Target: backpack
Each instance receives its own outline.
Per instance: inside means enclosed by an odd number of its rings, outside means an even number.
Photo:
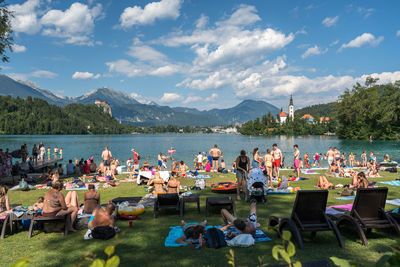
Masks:
[[[115,236],[116,232],[115,229],[109,226],[97,226],[92,230],[91,234],[94,239],[98,239],[107,240]]]
[[[214,227],[210,228],[206,231],[206,243],[209,248],[218,248],[226,246],[226,243],[224,233],[220,230]]]

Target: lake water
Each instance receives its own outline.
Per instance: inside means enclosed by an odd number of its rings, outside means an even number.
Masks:
[[[135,148],[141,155],[141,161],[146,160],[156,165],[157,154],[161,152],[165,155],[172,146],[176,151],[175,160],[184,160],[191,167],[195,155],[199,152],[207,152],[217,143],[224,155],[227,166],[231,167],[231,162],[236,158],[242,148],[250,153],[257,146],[264,155],[267,148],[272,148],[272,144],[277,143],[280,148],[285,155],[285,166],[292,165],[293,144],[298,144],[302,155],[306,152],[312,154],[316,152],[325,153],[330,146],[337,147],[342,152],[352,152],[358,154],[357,159],[363,150],[375,152],[379,161],[383,159],[384,154],[388,153],[395,160],[400,159],[400,142],[392,141],[375,141],[371,143],[367,141],[341,140],[336,137],[320,136],[301,136],[297,137],[279,136],[270,137],[233,135],[229,134],[151,134],[147,135],[99,135],[95,136],[83,135],[32,135],[16,136],[6,135],[0,136],[0,148],[13,150],[20,148],[21,144],[27,144],[30,153],[34,143],[38,144],[42,141],[46,147],[50,146],[53,150],[53,146],[63,147],[65,161],[69,159],[94,157],[98,161],[104,146],[108,146],[114,156],[120,159],[124,166],[128,157],[132,157],[131,149]]]

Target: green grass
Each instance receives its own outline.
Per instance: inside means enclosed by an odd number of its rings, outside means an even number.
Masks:
[[[86,252],[92,252],[104,258],[103,249],[109,245],[116,245],[116,254],[120,256],[122,266],[227,266],[226,255],[230,248],[192,250],[191,247],[171,248],[164,247],[164,241],[169,231],[170,226],[179,225],[181,220],[177,212],[161,211],[157,219],[152,218],[152,209],[148,208],[139,220],[133,221],[133,227],[129,228],[128,221],[118,221],[117,225],[122,229],[118,237],[108,241],[92,240],[83,240],[84,231],[74,233],[64,237],[57,233],[48,234],[36,232],[29,241],[26,230],[0,240],[0,266],[9,266],[21,258],[27,256],[31,257],[33,266],[67,266],[78,265]],[[386,252],[390,251],[389,247],[399,241],[399,237],[392,231],[373,231],[368,236],[369,246],[365,248],[355,234],[349,233],[344,234],[345,249],[340,249],[332,232],[318,233],[314,242],[310,241],[307,234],[304,235],[304,250],[297,249],[295,259],[303,262],[308,261],[328,258],[332,256],[348,259],[351,263],[361,266],[374,266],[376,261]],[[279,264],[271,256],[272,247],[280,242],[274,230],[268,228],[267,223],[270,215],[286,216],[290,214],[294,200],[295,194],[288,195],[268,195],[268,206],[258,204],[258,216],[261,228],[273,241],[260,243],[248,248],[234,248],[236,263],[241,266],[258,266],[258,256],[264,256],[264,263],[271,265]],[[102,202],[121,196],[143,196],[148,192],[132,183],[121,183],[117,188],[100,189]],[[201,191],[201,214],[198,214],[194,204],[186,204],[185,220],[191,222],[205,220],[205,197],[215,194],[208,188]],[[26,192],[9,192],[11,203],[33,204],[37,198],[45,194],[44,189]],[[312,179],[305,181],[293,182],[291,186],[299,186],[303,189],[314,189],[318,175],[301,175]],[[249,210],[249,204],[242,201],[237,201],[237,210],[239,217],[247,217]],[[207,182],[227,181],[235,179],[232,174],[210,174],[214,177]],[[334,199],[339,190],[331,190],[329,194],[328,205],[351,203],[351,201],[342,201]],[[214,210],[208,219],[209,224],[216,225],[222,225],[222,220],[217,210]],[[389,199],[400,198],[399,188],[389,186]],[[335,184],[351,184],[351,179],[337,178],[328,179]],[[398,175],[383,173],[384,178],[370,179],[374,181],[381,180],[394,180]],[[188,179],[182,179],[182,184],[192,185],[195,181]],[[395,206],[387,205],[386,209],[393,209]],[[78,191],[81,200],[84,192]]]

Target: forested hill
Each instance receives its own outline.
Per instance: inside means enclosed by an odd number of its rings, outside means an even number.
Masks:
[[[133,126],[120,124],[117,120],[104,113],[102,108],[93,105],[71,104],[64,107],[49,104],[45,101],[41,99],[32,99],[30,96],[25,99],[18,98],[14,98],[10,96],[0,96],[0,134],[109,134],[128,133],[133,132]]]
[[[332,102],[332,103],[323,104],[319,104],[306,107],[299,109],[295,111],[295,116],[300,117],[301,117],[305,114],[309,114],[313,116],[314,117],[333,117],[334,115],[334,104],[336,104]]]

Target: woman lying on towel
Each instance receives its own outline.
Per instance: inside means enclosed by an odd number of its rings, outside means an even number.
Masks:
[[[370,177],[380,177],[380,174],[379,176],[378,171],[375,164],[374,160],[370,159],[367,165],[367,176]]]
[[[192,244],[197,243],[196,240],[199,239],[200,235],[205,235],[206,231],[205,227],[207,223],[206,219],[205,221],[204,221],[199,224],[192,224],[188,225],[185,221],[182,220],[181,223],[182,229],[185,235],[175,240],[176,243],[183,244]]]
[[[321,188],[322,189],[333,189],[336,187],[331,183],[329,182],[325,176],[319,176],[318,182],[317,183],[317,187]]]

